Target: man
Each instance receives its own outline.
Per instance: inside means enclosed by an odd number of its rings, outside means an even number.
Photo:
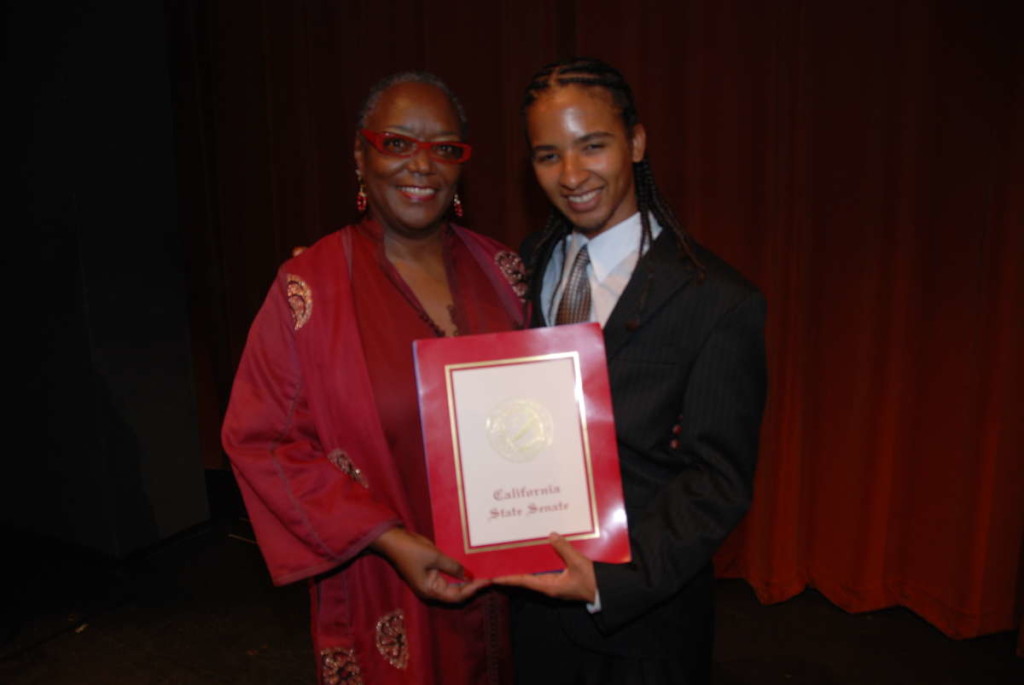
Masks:
[[[535,590],[519,603],[514,626],[517,680],[522,683],[708,683],[710,676],[713,617],[711,556],[745,513],[750,500],[766,386],[763,335],[765,303],[759,292],[730,267],[687,236],[655,186],[646,157],[646,133],[638,118],[631,91],[619,72],[595,59],[574,59],[543,68],[528,87],[524,109],[533,168],[554,209],[545,230],[527,240],[523,250],[530,272],[535,326],[598,320],[604,330],[633,560],[623,565],[593,563],[558,535],[551,539],[567,568],[558,574],[501,578],[498,582]]]

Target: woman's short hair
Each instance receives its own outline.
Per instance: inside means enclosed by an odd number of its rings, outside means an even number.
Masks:
[[[372,86],[358,113],[356,129],[366,128],[366,122],[370,114],[377,104],[383,92],[395,85],[412,82],[433,85],[442,91],[451,103],[456,113],[460,127],[460,134],[464,139],[468,134],[468,121],[463,106],[454,93],[442,79],[432,73],[423,71],[404,71],[385,77]]]

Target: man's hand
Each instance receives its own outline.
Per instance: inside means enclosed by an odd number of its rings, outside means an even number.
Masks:
[[[453,603],[459,603],[468,599],[480,589],[489,584],[489,580],[472,580],[459,563],[442,553],[429,539],[397,526],[385,532],[370,545],[373,550],[388,560],[411,589],[422,599]],[[466,581],[465,583],[453,583],[448,581],[443,574]]]
[[[530,575],[513,575],[494,578],[493,582],[497,584],[521,587],[539,592],[550,597],[567,600],[576,600],[593,603],[596,597],[596,581],[593,562],[573,547],[564,537],[552,532],[548,538],[555,550],[565,563],[567,567],[558,573]]]

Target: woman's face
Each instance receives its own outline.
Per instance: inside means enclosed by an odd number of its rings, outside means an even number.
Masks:
[[[357,133],[355,147],[355,160],[365,186],[370,213],[387,231],[409,237],[423,236],[437,229],[454,196],[462,165],[438,161],[421,148],[408,157],[388,156],[378,151]],[[372,131],[396,133],[429,142],[461,140],[459,119],[448,97],[434,85],[407,81],[393,86],[382,93],[376,105],[367,116],[364,127]]]

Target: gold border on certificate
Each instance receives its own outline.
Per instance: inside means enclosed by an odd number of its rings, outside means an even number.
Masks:
[[[600,519],[598,515],[585,400],[578,351],[571,351],[496,360],[450,364],[444,367],[449,417],[454,457],[454,462],[464,553],[470,554],[539,545],[548,543],[547,537],[473,547],[469,543],[468,517],[462,472],[462,461],[453,387],[453,373],[461,370],[570,359],[573,365],[574,379],[574,393],[581,437],[589,500],[590,531],[565,535],[568,540],[582,540],[600,537]]]

